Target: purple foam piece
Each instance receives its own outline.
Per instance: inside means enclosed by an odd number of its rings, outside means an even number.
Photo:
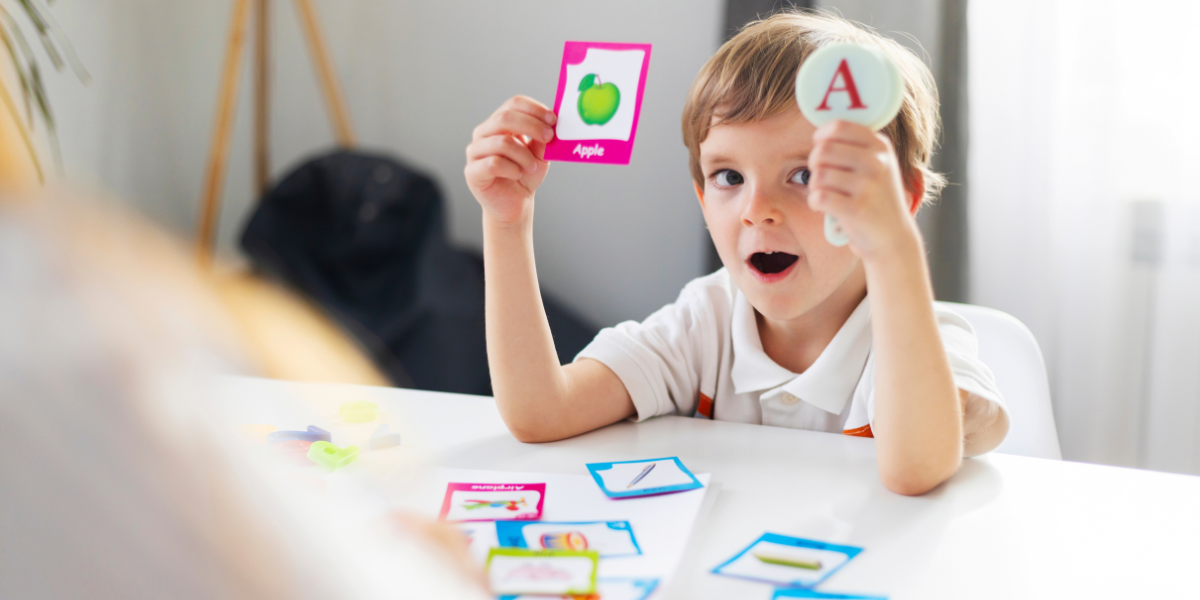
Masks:
[[[301,431],[289,430],[272,432],[267,435],[267,440],[268,444],[272,444],[285,441],[295,440],[311,442],[323,441],[327,442],[331,442],[331,432],[318,427],[311,425],[307,427],[307,431]]]

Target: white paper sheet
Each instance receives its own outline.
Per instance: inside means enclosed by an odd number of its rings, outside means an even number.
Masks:
[[[441,490],[450,482],[507,483],[546,483],[544,506],[542,519],[548,521],[629,521],[643,554],[638,556],[602,558],[598,573],[599,577],[632,577],[661,579],[657,594],[668,585],[685,552],[688,540],[703,502],[710,478],[709,474],[695,474],[706,487],[677,493],[642,498],[610,499],[599,488],[590,476],[580,475],[453,469],[437,469],[434,475]],[[487,550],[473,544],[472,555],[486,557]],[[428,509],[430,517],[436,517],[439,507],[431,505]],[[476,542],[493,538],[486,535],[475,535]]]

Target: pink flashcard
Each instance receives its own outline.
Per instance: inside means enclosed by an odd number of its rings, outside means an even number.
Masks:
[[[554,110],[557,116],[556,136],[546,147],[545,160],[629,165],[640,113],[651,50],[651,44],[580,42],[567,41],[565,46]]]
[[[498,483],[449,483],[447,489],[439,519],[447,521],[537,520],[541,518],[546,487],[544,483],[524,484]]]

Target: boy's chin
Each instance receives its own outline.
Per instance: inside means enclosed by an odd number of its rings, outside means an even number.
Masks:
[[[756,311],[766,319],[773,321],[787,321],[795,319],[803,315],[808,309],[805,303],[798,301],[794,298],[756,297],[748,294],[747,298]]]
[[[812,307],[808,301],[809,291],[797,285],[782,285],[776,284],[764,285],[754,281],[741,289],[746,298],[759,314],[770,320],[789,320],[799,317]]]

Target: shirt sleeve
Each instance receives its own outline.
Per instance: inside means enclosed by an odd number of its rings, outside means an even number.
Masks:
[[[677,414],[690,415],[695,409],[702,365],[706,362],[704,352],[711,352],[712,341],[705,343],[706,338],[715,338],[713,310],[705,301],[705,294],[694,283],[684,288],[676,302],[663,307],[642,322],[628,321],[602,330],[595,339],[577,355],[576,360],[587,358],[597,360],[609,367],[620,379],[629,393],[637,411],[637,422],[659,415]]]
[[[999,446],[1009,430],[1009,418],[1003,399],[991,371],[978,357],[978,342],[973,328],[965,318],[951,311],[939,310],[937,314],[938,326],[957,388],[968,394],[963,408],[964,456],[977,456],[988,452]]]
[[[978,342],[973,328],[965,318],[948,310],[935,309],[938,328],[957,389],[966,392],[967,396],[963,408],[964,457],[983,455],[998,447],[1004,439],[1009,429],[1009,417],[1001,394],[995,382],[992,372],[978,357]],[[864,375],[870,375],[867,403],[868,420],[873,424],[876,395],[874,383],[874,354],[871,355]]]

